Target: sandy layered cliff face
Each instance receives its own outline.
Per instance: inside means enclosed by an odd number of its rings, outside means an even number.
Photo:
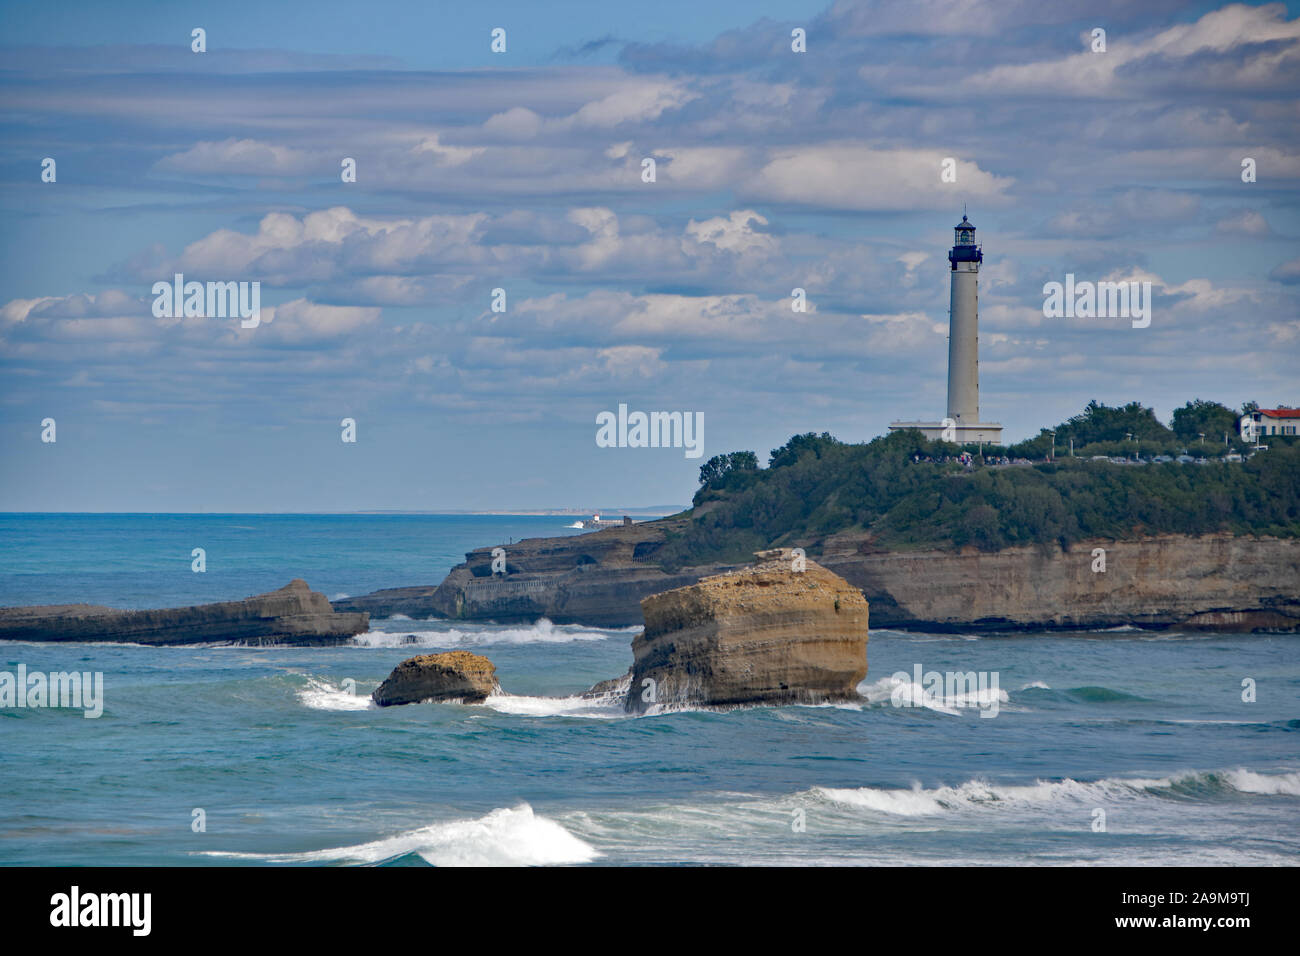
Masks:
[[[323,594],[311,591],[305,580],[295,579],[281,589],[241,600],[178,608],[130,611],[90,605],[65,605],[0,608],[0,639],[38,641],[115,641],[148,644],[177,644],[214,642],[317,645],[342,643],[368,629],[369,617],[366,613],[338,613]]]
[[[1170,535],[1131,541],[1081,541],[1067,552],[1058,547],[1018,547],[988,554],[977,550],[892,552],[875,547],[864,533],[845,533],[822,541],[818,561],[859,588],[871,605],[876,628],[977,629],[1107,628],[1128,625],[1246,631],[1300,631],[1300,540],[1218,534],[1196,537]],[[564,538],[525,540],[507,548],[509,574],[492,576],[490,547],[474,551],[437,587],[395,589],[338,603],[337,609],[425,617],[433,615],[476,620],[521,621],[547,617],[558,622],[620,627],[642,623],[641,599],[737,567],[717,564],[666,572],[653,562],[674,522],[650,522]],[[1095,548],[1105,549],[1105,571],[1093,571]]]
[[[859,535],[829,539],[820,561],[860,588],[872,601],[875,624],[953,628],[1109,627],[1126,625],[1233,630],[1300,630],[1300,540],[1213,535],[1200,537],[1164,536],[1132,541],[1100,541],[1080,543],[1067,552],[1056,546],[1012,548],[997,552],[873,552]]]
[[[855,688],[867,673],[868,605],[857,588],[811,561],[795,565],[788,550],[762,552],[758,566],[705,578],[698,583],[646,598],[642,603],[646,629],[632,641],[634,659],[626,707],[641,712],[652,706],[815,703],[857,699]]]

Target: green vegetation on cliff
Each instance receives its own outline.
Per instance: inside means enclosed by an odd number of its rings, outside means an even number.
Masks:
[[[826,433],[799,435],[772,452],[768,468],[758,469],[753,454],[718,456],[702,468],[702,485],[680,530],[671,532],[655,560],[668,567],[748,559],[752,551],[778,545],[802,545],[816,555],[819,541],[832,533],[868,530],[878,545],[890,549],[975,547],[991,551],[1014,545],[1060,543],[1063,547],[1091,537],[1128,539],[1164,533],[1197,535],[1216,532],[1300,537],[1300,442],[1280,441],[1244,462],[1119,464],[1068,457],[1051,462],[990,467],[977,458],[971,467],[941,459],[961,453],[955,445],[927,441],[917,432],[899,432],[859,445],[843,444]],[[1089,444],[1108,441],[1116,428],[1128,429],[1148,411],[1135,404],[1117,410],[1094,404],[1070,423],[1088,425],[1090,419],[1114,418],[1109,427],[1075,432]]]

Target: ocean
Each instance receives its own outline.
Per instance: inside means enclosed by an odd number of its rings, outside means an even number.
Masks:
[[[598,681],[626,672],[634,629],[383,619],[353,645],[326,649],[0,644],[0,671],[103,673],[103,715],[89,720],[76,708],[0,708],[0,863],[31,865],[353,865],[696,864],[895,865],[1068,864],[1296,864],[1300,845],[1300,638],[1280,635],[1205,636],[1124,629],[1102,633],[977,635],[872,631],[861,703],[632,716],[574,696]],[[0,515],[0,605],[86,602],[125,607],[171,606],[245,597],[301,577],[332,598],[388,587],[437,582],[471,548],[534,536],[578,533],[566,517],[384,515]],[[376,709],[367,696],[397,663],[415,653],[464,647],[491,658],[507,693],[482,705],[428,704]],[[921,672],[974,672],[998,678],[980,697],[911,686]],[[190,571],[194,547],[205,548],[207,572]]]

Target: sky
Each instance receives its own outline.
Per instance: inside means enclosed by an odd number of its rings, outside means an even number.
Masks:
[[[1300,12],[1296,4],[995,0],[658,2],[228,3],[0,3],[0,511],[222,512],[577,508],[687,504],[709,456],[747,448],[765,458],[794,433],[828,431],[844,441],[870,441],[895,420],[944,416],[951,232],[965,209],[985,250],[979,288],[981,415],[1016,441],[1076,414],[1088,401],[1144,403],[1164,419],[1189,400],[1300,404]],[[702,457],[681,448],[600,447],[596,416],[620,406],[703,417]],[[1075,280],[1151,282],[1152,319],[1044,316],[1044,284]],[[157,316],[155,282],[259,282],[260,324],[215,315]]]

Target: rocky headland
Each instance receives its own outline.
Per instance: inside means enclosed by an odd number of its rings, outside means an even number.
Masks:
[[[667,571],[655,565],[652,559],[665,534],[660,521],[620,526],[570,537],[527,539],[506,547],[506,573],[492,573],[492,546],[468,552],[465,563],[455,566],[440,585],[392,588],[334,602],[337,610],[369,613],[377,617],[399,614],[419,619],[431,617],[504,622],[532,622],[543,616],[555,622],[617,627],[641,624],[640,600],[650,595],[697,582],[700,578],[725,568],[717,566]]]
[[[820,565],[854,585],[871,605],[873,626],[940,631],[996,631],[1109,628],[1129,625],[1155,629],[1245,631],[1300,631],[1300,539],[1218,533],[1196,536],[1168,534],[1125,540],[1097,539],[1077,542],[1067,550],[1055,543],[983,551],[976,548],[899,550],[880,547],[870,532],[854,531],[798,542]],[[671,537],[682,533],[688,518],[677,516],[574,536],[523,540],[507,547],[507,574],[491,573],[491,546],[474,550],[437,585],[392,589],[336,602],[338,611],[506,622],[537,620],[615,627],[645,624],[642,599],[745,566],[744,562],[663,568],[655,557]],[[1104,571],[1098,569],[1096,549],[1104,550]]]
[[[324,594],[313,592],[305,581],[296,578],[283,588],[241,600],[170,609],[126,610],[83,604],[0,608],[0,640],[52,642],[116,642],[161,645],[212,643],[319,646],[341,644],[369,628],[369,615],[363,612],[341,612],[334,609]]]

